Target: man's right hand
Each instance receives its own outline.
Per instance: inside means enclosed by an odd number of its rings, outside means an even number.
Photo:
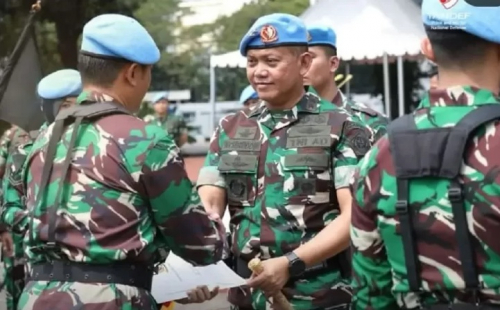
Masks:
[[[12,257],[14,253],[13,252],[13,242],[11,234],[8,232],[4,232],[0,234],[0,241],[2,244],[3,254],[7,257]]]
[[[202,303],[208,301],[212,299],[216,296],[217,296],[219,292],[219,288],[217,287],[210,291],[207,286],[198,286],[198,287],[192,290],[187,293],[188,297],[180,300],[176,300],[176,302],[181,304]]]

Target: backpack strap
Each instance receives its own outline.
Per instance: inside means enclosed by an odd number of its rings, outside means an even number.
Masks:
[[[466,216],[462,186],[457,179],[460,172],[462,160],[466,145],[470,137],[478,127],[496,119],[500,119],[500,104],[492,104],[478,107],[466,115],[453,127],[422,129],[418,130],[412,115],[406,115],[392,122],[388,128],[389,141],[395,167],[397,183],[397,193],[396,212],[399,217],[409,283],[411,291],[416,292],[421,290],[420,268],[413,227],[414,219],[419,211],[411,210],[409,203],[409,180],[414,178],[433,177],[450,179],[450,186],[448,192],[448,198],[451,204],[456,228],[456,237],[466,288],[472,290],[476,294],[479,287],[479,282],[471,238]]]
[[[53,163],[56,154],[57,146],[61,139],[65,128],[74,123],[72,134],[68,146],[66,156],[62,164],[61,175],[58,181],[59,185],[54,200],[54,205],[47,210],[48,224],[48,240],[46,247],[54,249],[56,240],[55,235],[56,222],[58,217],[57,213],[60,203],[60,197],[62,193],[63,186],[72,158],[72,152],[77,140],[79,127],[84,119],[93,122],[99,119],[116,114],[131,114],[122,106],[112,102],[100,102],[96,103],[77,105],[61,111],[56,117],[52,132],[48,145],[46,155],[42,172],[40,188],[36,200],[37,207],[41,204],[52,173]],[[33,230],[34,214],[32,211],[30,220],[29,233],[30,243],[33,244],[34,234]]]

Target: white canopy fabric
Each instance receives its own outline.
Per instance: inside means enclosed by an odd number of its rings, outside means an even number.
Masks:
[[[360,61],[381,59],[386,54],[390,56],[415,56],[420,54],[420,41],[425,35],[421,19],[420,9],[414,1],[408,0],[318,0],[317,3],[304,12],[301,17],[307,25],[324,24],[331,26],[336,31],[337,37],[338,55],[345,61],[356,60]],[[211,57],[211,67],[246,67],[246,60],[236,50],[222,55],[215,55]]]
[[[210,60],[210,64],[212,68],[220,67],[241,68],[246,68],[246,61],[247,61],[245,57],[241,56],[239,50],[219,55],[215,55],[211,56]]]

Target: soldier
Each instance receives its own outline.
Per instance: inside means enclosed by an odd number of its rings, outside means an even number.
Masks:
[[[151,81],[151,66],[159,60],[160,52],[148,32],[134,19],[116,14],[106,14],[94,18],[85,25],[78,65],[83,84],[83,92],[78,96],[76,106],[59,113],[54,124],[41,131],[22,169],[22,179],[26,189],[26,206],[20,201],[7,206],[3,217],[13,229],[28,231],[24,241],[30,269],[30,277],[21,297],[18,309],[66,309],[77,308],[114,310],[139,309],[157,310],[158,306],[150,294],[154,265],[163,261],[170,250],[194,265],[204,265],[213,263],[221,259],[224,237],[223,224],[207,216],[188,178],[178,149],[164,130],[154,125],[149,125],[131,114],[138,109]],[[29,220],[25,210],[31,210]],[[48,92],[57,92],[56,86]]]
[[[22,246],[22,235],[14,232],[9,231],[7,225],[1,224],[3,230],[0,237],[2,244],[2,260],[4,264],[4,283],[6,291],[6,300],[7,310],[15,310],[24,285],[24,280],[25,276],[24,269],[24,254]],[[8,141],[5,146],[7,150],[7,158],[5,161],[5,166],[2,181],[2,195],[1,200],[3,206],[6,190],[6,185],[12,177],[13,172],[11,167],[16,158],[15,151],[17,147],[29,141],[29,134],[17,126],[13,126],[8,133]]]
[[[395,120],[388,128],[388,136],[383,137],[359,164],[360,169],[353,186],[354,198],[351,236],[353,247],[354,291],[353,309],[463,309],[498,309],[500,305],[500,243],[497,238],[500,231],[499,207],[500,203],[499,155],[500,151],[500,99],[498,95],[500,88],[500,7],[473,7],[466,1],[459,1],[448,10],[440,1],[423,0],[422,15],[427,35],[422,44],[423,55],[437,64],[439,73],[439,88],[430,89],[415,112]],[[461,18],[457,28],[457,16]]]
[[[38,94],[42,100],[42,108],[46,121],[42,127],[42,129],[47,127],[49,123],[53,122],[58,111],[70,107],[76,100],[82,89],[80,75],[77,70],[65,69],[56,72],[42,79],[38,86]],[[3,181],[2,186],[4,194],[4,199],[3,204],[5,209],[11,204],[15,205],[18,201],[23,201],[26,195],[24,189],[21,178],[21,169],[28,154],[32,146],[32,139],[36,138],[38,132],[29,134],[24,132],[22,138],[16,146],[11,148],[11,152],[7,161],[6,176]],[[5,260],[6,270],[6,275],[11,276],[6,278],[7,300],[8,309],[17,309],[18,301],[24,286],[25,273],[23,244],[23,237],[26,231],[12,231],[12,255]],[[9,224],[16,216],[16,214],[5,214]],[[20,211],[17,216],[26,216],[23,211]]]
[[[187,124],[181,116],[173,114],[175,110],[171,109],[167,94],[159,94],[153,102],[153,107],[155,111],[155,115],[144,118],[146,122],[154,124],[163,128],[174,138],[174,140],[178,147],[180,147],[185,144],[188,140],[188,131]]]
[[[222,119],[213,136],[204,167],[200,171],[198,182],[200,197],[207,210],[223,215],[227,204],[231,217],[231,229],[233,234],[232,251],[236,258],[236,270],[244,279],[253,276],[247,267],[248,261],[258,256],[262,261],[264,272],[251,278],[247,285],[253,288],[250,295],[243,295],[242,290],[230,290],[230,302],[238,309],[268,309],[265,298],[282,290],[296,309],[348,309],[351,298],[348,275],[344,275],[338,254],[348,248],[351,197],[348,185],[358,161],[370,148],[370,132],[364,125],[354,122],[347,111],[304,90],[303,79],[311,64],[311,57],[308,52],[306,27],[299,18],[286,14],[271,14],[258,19],[240,42],[240,51],[247,59],[247,77],[262,101],[257,108],[245,109]]]
[[[241,93],[239,101],[244,107],[245,108],[253,107],[257,104],[259,100],[258,96],[256,92],[251,85],[248,85]]]
[[[312,62],[311,67],[305,78],[305,84],[313,86],[320,96],[330,101],[336,105],[344,108],[354,115],[358,117],[372,129],[374,136],[375,142],[386,133],[386,127],[389,121],[386,117],[362,104],[363,103],[354,102],[346,97],[338,88],[335,81],[335,74],[341,61],[337,55],[336,33],[329,27],[321,25],[308,26],[309,37],[309,51],[312,56]]]

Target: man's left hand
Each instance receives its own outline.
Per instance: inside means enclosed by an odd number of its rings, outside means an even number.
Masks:
[[[266,296],[271,297],[277,293],[281,291],[281,290],[289,279],[289,275],[288,266],[289,262],[286,257],[283,256],[262,261],[263,272],[259,275],[253,274],[251,278],[247,281],[247,285],[251,287],[260,289],[264,292]]]

